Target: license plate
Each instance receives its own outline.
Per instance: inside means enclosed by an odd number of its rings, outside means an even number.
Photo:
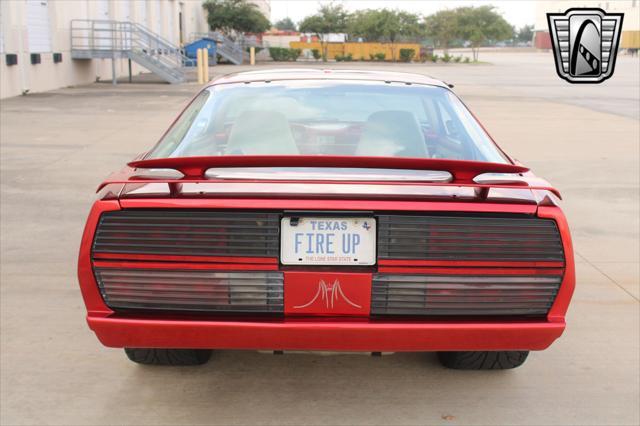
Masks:
[[[368,217],[284,217],[281,222],[281,263],[287,265],[374,265],[376,261],[376,224],[375,219]]]

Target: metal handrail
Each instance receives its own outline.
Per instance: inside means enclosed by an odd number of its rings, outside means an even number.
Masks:
[[[237,63],[242,63],[245,53],[243,47],[244,43],[244,37],[241,37],[241,44],[218,31],[212,31],[205,33],[191,33],[189,38],[193,41],[202,38],[210,38],[217,42],[217,46],[216,48],[218,53],[224,54],[229,58],[233,58]]]
[[[72,50],[83,50],[101,52],[110,52],[114,54],[132,52],[152,57],[159,63],[164,63],[172,67],[182,67],[187,59],[182,49],[140,24],[128,21],[102,20],[91,20],[73,19],[71,23],[71,29],[70,33]]]

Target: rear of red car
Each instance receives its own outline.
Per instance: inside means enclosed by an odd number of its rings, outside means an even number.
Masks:
[[[563,331],[565,314],[574,285],[573,255],[566,221],[558,207],[519,203],[503,204],[487,200],[479,203],[411,200],[307,198],[197,198],[160,198],[135,187],[136,197],[96,201],[83,238],[79,268],[81,285],[89,313],[88,323],[105,345],[115,347],[386,351],[477,351],[538,350],[548,347]],[[376,264],[364,266],[310,266],[281,264],[280,257],[283,219],[339,221],[369,221],[375,228]]]
[[[345,176],[344,158],[323,157],[321,177],[309,175],[287,175],[287,167],[268,177],[257,174],[227,176],[238,169],[233,158],[239,158],[239,166],[276,164],[284,158],[298,166],[317,167],[316,157],[231,157],[207,158],[134,161],[118,178],[107,181],[89,216],[80,249],[79,280],[87,308],[89,325],[105,346],[126,348],[132,360],[149,363],[198,363],[206,360],[209,349],[310,350],[353,351],[439,351],[444,364],[456,368],[509,368],[521,364],[529,350],[543,350],[562,334],[575,279],[573,255],[568,227],[552,189],[530,182],[480,182],[472,177],[516,166],[452,160],[391,161],[387,168],[383,160],[361,157],[354,165],[377,163],[387,179]],[[396,170],[440,170],[451,177],[446,180],[393,177]],[[173,169],[182,172],[182,178],[138,176],[148,170]],[[217,176],[206,175],[206,171],[219,165],[226,162]]]

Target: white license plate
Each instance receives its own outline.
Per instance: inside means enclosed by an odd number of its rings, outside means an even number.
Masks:
[[[281,220],[281,263],[287,265],[374,265],[376,261],[376,223],[374,218],[368,217],[300,217],[294,218],[286,217]]]

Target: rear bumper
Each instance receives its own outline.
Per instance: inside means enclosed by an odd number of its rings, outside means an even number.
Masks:
[[[105,317],[89,316],[87,320],[90,327],[105,346],[114,347],[186,348],[290,350],[363,351],[432,351],[475,350],[543,350],[561,335],[565,327],[565,322],[515,322],[511,323],[479,322],[391,322],[317,319],[313,320],[287,319],[258,321],[186,320],[166,320],[112,316]]]

